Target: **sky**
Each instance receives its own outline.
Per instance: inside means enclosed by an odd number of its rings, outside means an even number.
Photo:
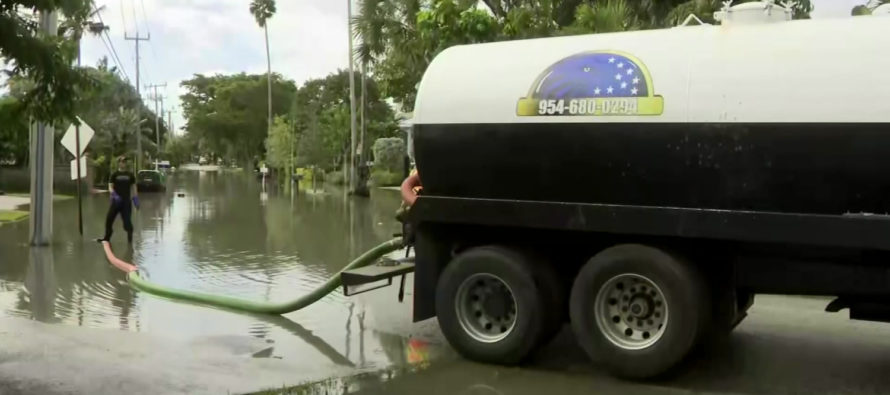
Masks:
[[[174,127],[179,130],[184,124],[178,97],[186,91],[178,84],[196,74],[231,73],[263,73],[266,69],[265,47],[262,31],[249,12],[249,0],[96,0],[103,22],[110,28],[108,34],[130,82],[136,84],[135,42],[125,40],[125,36],[151,36],[149,41],[140,43],[140,82],[143,97],[147,97],[145,84],[167,84],[157,91],[165,97],[164,106],[168,111],[172,110]],[[272,70],[299,84],[308,79],[322,77],[348,65],[347,0],[278,0],[278,11],[269,23],[269,34]],[[868,0],[812,0],[815,6],[812,18],[848,17],[853,6],[864,3]],[[108,56],[110,65],[116,64],[111,58],[109,48],[99,37],[87,37],[82,42],[82,60],[84,65],[95,65],[101,57]],[[155,103],[146,99],[147,104],[153,107]]]

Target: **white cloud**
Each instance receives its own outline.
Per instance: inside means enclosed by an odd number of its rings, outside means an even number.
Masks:
[[[109,33],[131,82],[135,83],[135,43],[124,39],[124,35],[151,35],[150,42],[140,42],[141,75],[140,84],[155,83],[167,82],[165,106],[175,107],[174,124],[178,127],[184,125],[178,97],[184,92],[178,85],[183,80],[191,78],[194,74],[235,73],[240,72],[265,73],[266,61],[263,31],[256,23],[249,11],[248,1],[188,0],[99,0],[97,5],[106,7],[100,12],[104,21],[110,28]],[[309,78],[321,77],[348,65],[346,1],[328,0],[279,1],[277,3],[278,11],[269,23],[269,33],[272,69],[299,84]],[[103,56],[110,56],[99,38],[93,37],[83,41],[83,64],[94,64]]]

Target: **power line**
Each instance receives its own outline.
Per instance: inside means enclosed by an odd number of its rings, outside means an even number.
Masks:
[[[150,31],[147,13],[146,14],[145,8],[145,4],[144,0],[140,0],[141,2],[141,6],[143,14],[143,18],[145,22],[145,27],[148,34],[150,35]]]
[[[108,51],[111,56],[112,54],[112,60],[115,64],[117,68],[124,76],[125,80],[129,81],[129,77],[126,72],[117,56],[116,52],[113,46],[109,46],[109,44],[106,40],[105,36],[100,35],[100,39],[105,46]]]
[[[150,27],[149,18],[145,8],[145,0],[140,0],[141,8],[143,14],[144,26],[148,36],[150,36]],[[155,67],[159,64],[158,59],[155,47],[151,41],[147,42],[151,50],[152,59]],[[149,72],[146,72],[146,76],[150,78],[151,76]],[[135,9],[135,0],[131,0],[134,2],[134,11]]]
[[[122,23],[124,32],[126,33],[126,27],[127,29],[126,22],[126,21],[124,9],[124,4],[123,0],[120,0],[120,4],[121,18]]]
[[[141,127],[141,104],[142,99],[139,78],[140,80],[140,70],[139,45],[140,41],[150,41],[150,36],[141,37],[137,29],[136,36],[130,36],[125,33],[125,40],[131,41],[129,40],[135,41],[136,67],[136,84],[137,95],[140,100],[140,105],[136,106],[137,120],[140,120],[136,127],[137,152],[136,161],[136,166],[137,170],[141,170],[141,163],[142,149],[141,142],[142,138]]]
[[[115,63],[118,69],[124,76],[127,81],[129,81],[129,78],[118,55],[111,39],[108,33],[108,29],[103,29],[102,34],[100,34],[100,38],[105,45],[107,49],[109,49],[112,56],[112,59]],[[105,25],[103,20],[101,14],[96,6],[95,2],[92,2],[93,7],[97,10],[96,15],[99,20],[101,24]]]
[[[163,102],[164,97],[158,93],[158,88],[162,87],[166,89],[167,83],[161,84],[147,84],[146,89],[153,89],[154,91],[153,95],[149,95],[155,104],[155,120],[156,142],[156,153],[157,157],[155,160],[156,170],[160,154],[161,146],[159,137],[160,123],[164,116],[163,111],[164,111]],[[169,136],[167,136],[168,140]]]
[[[132,8],[134,27],[136,30],[137,36],[139,32],[138,18],[137,17],[136,9],[135,0],[131,0],[132,6]]]
[[[151,73],[148,69],[140,70],[140,61],[138,41],[148,41],[150,46],[150,41],[146,38],[150,38],[150,32],[147,32],[147,37],[141,37],[141,33],[139,28],[135,0],[131,0],[130,2],[125,2],[124,0],[120,0],[121,16],[124,29],[125,40],[133,40],[137,41],[135,58],[135,67],[137,71],[136,83],[138,86],[140,78],[139,74],[144,74],[147,80],[153,80]],[[135,37],[128,37],[128,25],[126,21],[126,16],[125,3],[131,4],[131,10],[133,15],[134,33]],[[139,92],[139,88],[137,85],[137,93]],[[141,101],[142,99],[141,93],[139,97]]]

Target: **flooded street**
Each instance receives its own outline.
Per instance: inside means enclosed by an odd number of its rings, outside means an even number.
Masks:
[[[339,290],[306,309],[279,317],[244,314],[170,301],[131,290],[122,273],[108,264],[99,245],[91,241],[102,232],[108,196],[96,195],[84,200],[85,235],[81,238],[76,231],[76,202],[72,200],[55,204],[54,245],[49,248],[30,249],[26,245],[28,221],[0,226],[0,323],[36,321],[50,326],[15,326],[31,344],[11,344],[0,358],[0,393],[117,393],[121,387],[132,393],[196,393],[245,392],[303,384],[294,393],[427,394],[668,393],[886,393],[890,379],[884,372],[890,365],[890,325],[847,320],[846,313],[823,313],[826,298],[759,296],[748,318],[738,327],[726,345],[702,351],[677,376],[667,380],[635,383],[614,379],[590,364],[568,329],[521,368],[476,364],[457,357],[442,337],[435,320],[411,323],[413,285],[409,275],[404,303],[398,303],[396,286],[346,299]],[[135,242],[129,249],[119,219],[111,242],[118,256],[137,264],[155,283],[255,300],[285,300],[307,293],[357,255],[400,231],[392,215],[400,202],[397,192],[375,189],[370,199],[348,199],[338,190],[286,194],[245,175],[210,172],[181,172],[170,177],[166,193],[141,193],[142,209],[134,213]],[[156,383],[136,390],[123,384],[140,379]],[[120,372],[96,373],[123,363]],[[79,370],[81,360],[93,361],[90,369]],[[42,344],[42,357],[27,354]],[[98,349],[111,354],[83,355]]]
[[[130,249],[119,217],[115,224],[112,246],[119,257],[138,265],[153,281],[169,286],[256,300],[287,300],[309,292],[360,253],[390,238],[401,229],[392,216],[400,201],[396,192],[376,190],[371,199],[346,199],[340,190],[292,195],[266,186],[247,175],[210,172],[181,172],[170,177],[166,193],[140,193],[141,210],[134,211],[135,241]],[[55,204],[53,247],[32,250],[26,246],[28,221],[0,227],[0,309],[5,316],[29,318],[53,324],[145,332],[179,340],[258,338],[268,343],[261,356],[374,369],[404,362],[406,329],[410,331],[410,298],[397,305],[395,288],[350,299],[336,291],[309,308],[281,317],[253,316],[168,301],[131,290],[122,273],[108,264],[100,246],[91,240],[102,234],[108,197],[100,194],[84,200],[84,237],[77,235],[75,200]],[[369,308],[370,300],[392,298],[390,308]]]

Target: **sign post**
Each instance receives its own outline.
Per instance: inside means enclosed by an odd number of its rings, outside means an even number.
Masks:
[[[77,195],[78,217],[78,226],[79,234],[83,237],[82,208],[81,170],[81,156],[75,154],[76,170],[76,191]],[[80,136],[80,129],[78,124],[75,128],[75,144],[77,153],[81,153]]]
[[[82,168],[86,166],[85,159],[82,155],[84,150],[94,135],[94,131],[79,117],[77,118],[81,125],[71,125],[66,132],[61,141],[62,145],[76,157],[71,163],[72,179],[76,180],[77,190],[78,218],[78,227],[80,235],[83,236],[82,205],[82,195],[81,180],[83,176]],[[83,145],[80,144],[83,139]]]

